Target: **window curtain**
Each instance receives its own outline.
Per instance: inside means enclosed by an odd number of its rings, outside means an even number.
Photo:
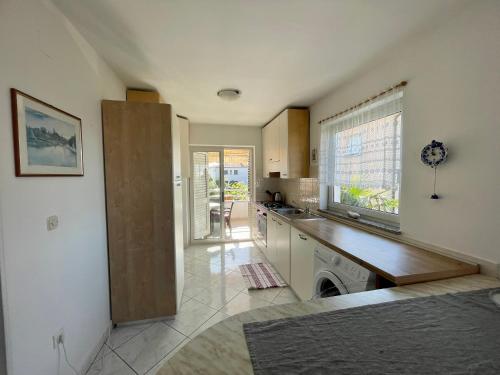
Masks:
[[[403,87],[393,90],[328,122],[321,124],[320,167],[320,180],[322,184],[331,187],[344,185],[365,188],[390,190],[398,194],[399,190],[401,162],[401,122]]]

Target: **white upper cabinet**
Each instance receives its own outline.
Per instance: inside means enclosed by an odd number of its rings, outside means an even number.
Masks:
[[[287,109],[280,114],[262,129],[263,145],[263,177],[269,177],[294,178],[309,177],[309,111],[306,109]]]

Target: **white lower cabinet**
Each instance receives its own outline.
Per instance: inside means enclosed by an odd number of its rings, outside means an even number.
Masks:
[[[267,216],[267,245],[266,249],[265,254],[269,262],[275,267],[276,261],[276,253],[277,233],[276,216],[269,212]]]
[[[291,273],[291,278],[290,285],[294,291],[301,300],[310,300],[313,296],[314,270],[314,252],[318,242],[302,232],[301,232],[294,228],[291,228],[290,241]]]
[[[269,213],[268,217],[267,234],[267,250],[266,255],[268,259],[283,278],[285,282],[290,283],[290,224],[289,224],[275,215]]]
[[[277,270],[283,278],[286,283],[290,284],[290,224],[280,219],[276,219],[275,226],[276,224],[276,232],[277,234],[275,251],[276,257],[276,261],[275,266]]]

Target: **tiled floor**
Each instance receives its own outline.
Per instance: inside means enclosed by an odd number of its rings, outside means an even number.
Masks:
[[[183,301],[179,313],[173,318],[158,322],[124,326],[114,329],[107,343],[102,349],[88,374],[93,375],[117,375],[140,374],[154,375],[169,358],[187,342],[201,332],[228,316],[252,309],[271,305],[295,302],[297,298],[289,288],[277,288],[247,291],[237,266],[241,264],[264,261],[264,255],[252,241],[245,242],[194,246],[185,250],[185,284]]]

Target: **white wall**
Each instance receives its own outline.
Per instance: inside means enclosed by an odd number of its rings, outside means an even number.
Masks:
[[[7,340],[7,358],[9,375],[24,375],[28,374],[53,375],[57,373],[57,352],[52,349],[51,337],[64,327],[69,358],[77,368],[81,368],[109,324],[109,302],[102,145],[100,102],[102,98],[123,99],[125,88],[89,46],[47,1],[27,0],[1,0],[0,5],[0,111],[0,202],[4,239],[1,269]],[[14,167],[9,90],[12,86],[82,118],[85,177],[35,178],[14,178]],[[45,221],[47,217],[55,214],[59,216],[59,229],[47,233]],[[61,374],[70,374],[69,369],[63,365]]]
[[[402,80],[409,80],[404,99],[402,199],[400,204],[401,228],[405,236],[423,242],[500,263],[500,243],[497,232],[500,227],[500,122],[500,2],[493,0],[483,0],[470,3],[461,13],[442,21],[439,26],[422,34],[394,50],[364,72],[311,107],[311,147],[317,147],[319,142],[319,120],[348,107],[389,86]],[[432,192],[433,170],[420,162],[421,148],[434,139],[443,141],[449,146],[450,156],[448,162],[438,169],[438,193],[443,199],[430,201],[429,197]]]

